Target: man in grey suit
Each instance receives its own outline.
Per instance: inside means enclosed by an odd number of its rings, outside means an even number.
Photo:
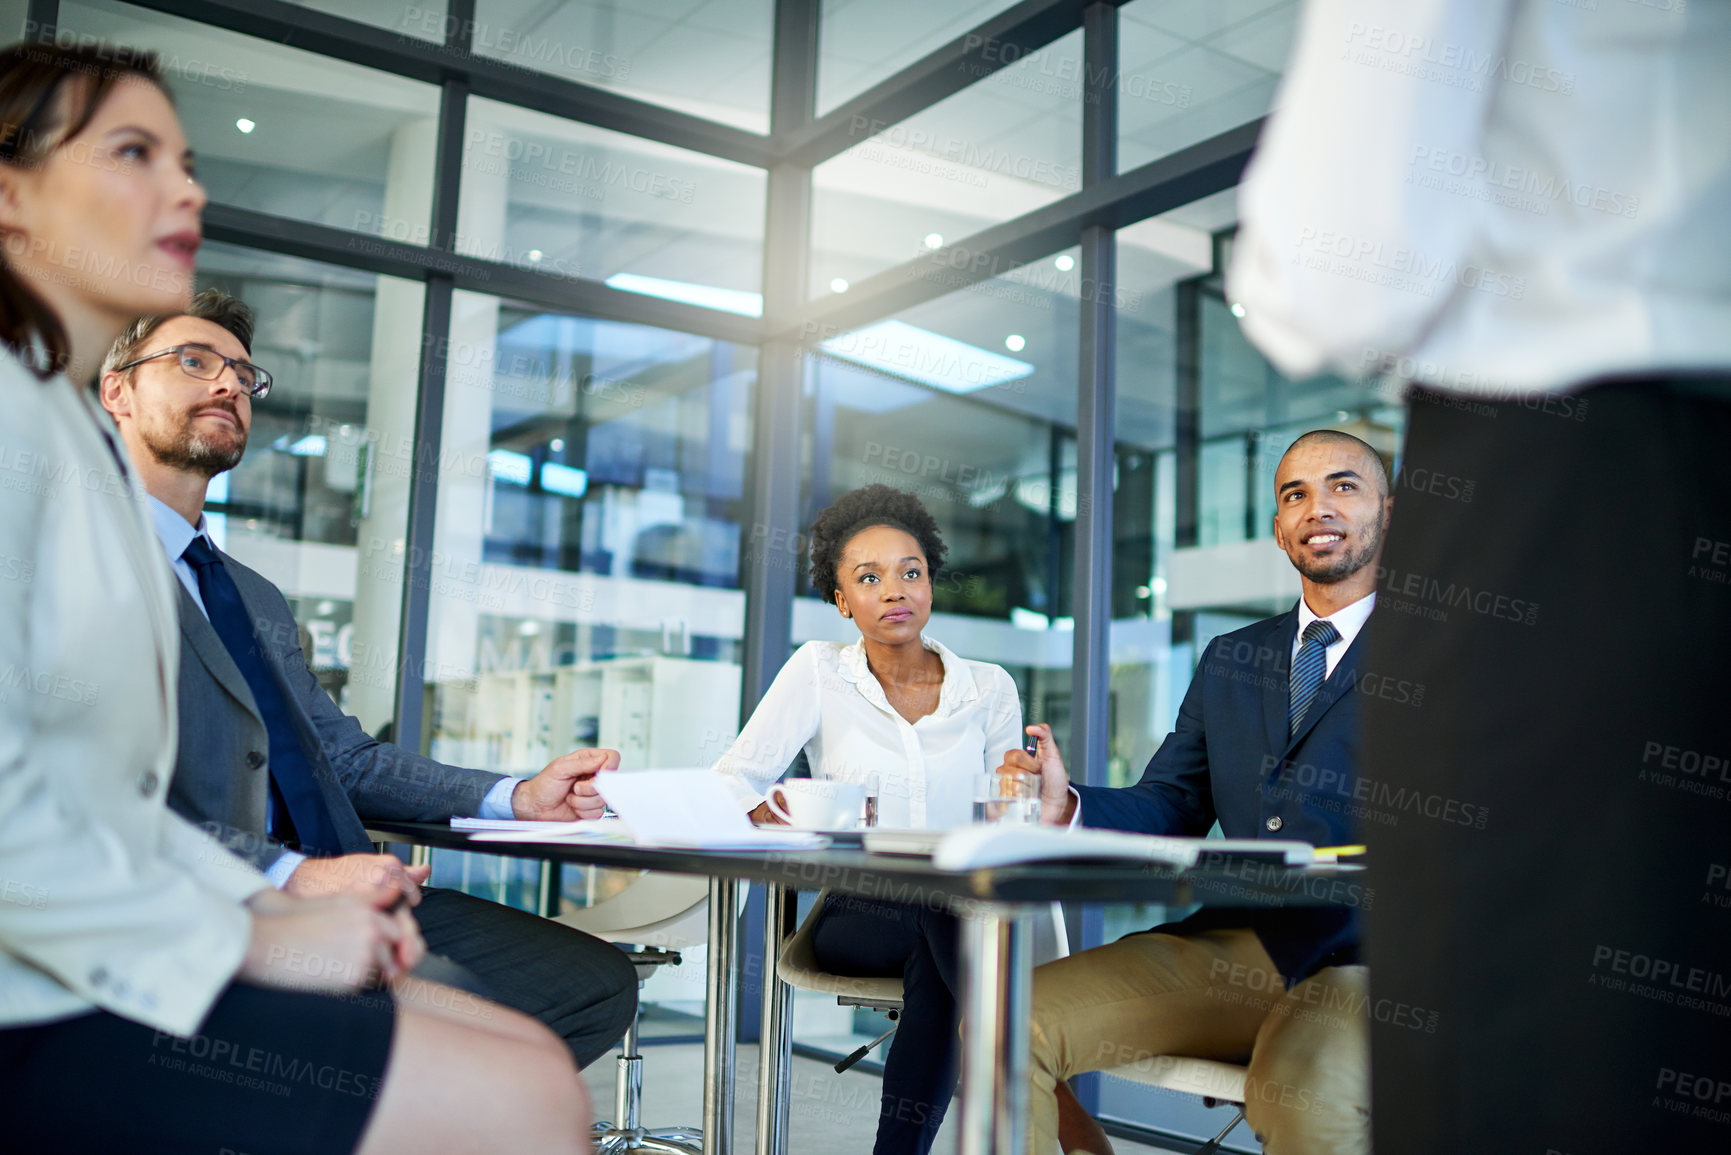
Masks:
[[[580,750],[558,758],[527,780],[444,764],[372,738],[330,700],[307,667],[289,604],[274,584],[214,547],[205,531],[203,507],[210,478],[237,465],[245,451],[253,399],[269,390],[269,374],[249,362],[254,319],[248,306],[216,290],[206,290],[182,316],[141,319],[122,334],[103,366],[101,402],[114,417],[150,499],[150,514],[177,576],[182,654],[179,672],[179,752],[168,801],[176,810],[209,829],[289,894],[320,894],[393,884],[409,894],[428,949],[468,970],[488,996],[543,1020],[568,1042],[580,1066],[593,1061],[622,1036],[636,1008],[636,974],[623,951],[577,930],[455,891],[424,887],[431,867],[406,867],[394,856],[374,854],[362,819],[443,821],[455,816],[566,820],[598,816],[602,807],[591,780],[619,763],[614,750]]]

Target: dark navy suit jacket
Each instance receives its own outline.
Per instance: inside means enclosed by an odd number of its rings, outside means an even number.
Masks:
[[[1289,673],[1298,617],[1297,605],[1291,611],[1218,637],[1206,649],[1182,703],[1175,728],[1162,743],[1136,784],[1121,788],[1078,786],[1082,825],[1151,834],[1201,836],[1218,820],[1226,837],[1295,839],[1321,846],[1355,843],[1360,743],[1360,663],[1365,641],[1361,630],[1324,684],[1297,733],[1288,738]],[[1245,926],[1255,930],[1281,974],[1293,983],[1326,966],[1356,963],[1358,938],[1353,906],[1259,908],[1206,908],[1178,924],[1155,929],[1177,932]]]

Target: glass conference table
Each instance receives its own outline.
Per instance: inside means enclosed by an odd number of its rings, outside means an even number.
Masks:
[[[557,862],[709,877],[703,1128],[706,1155],[732,1155],[738,1005],[738,887],[743,880],[765,885],[764,968],[770,977],[788,927],[784,896],[789,890],[829,890],[865,897],[947,906],[962,918],[961,961],[964,978],[958,1131],[960,1155],[1023,1155],[1026,1143],[1032,916],[1053,901],[1224,905],[1237,907],[1361,905],[1371,896],[1362,869],[1332,865],[1292,868],[1206,855],[1192,870],[1176,871],[1151,864],[1051,863],[945,871],[923,858],[874,854],[854,847],[793,851],[694,850],[614,844],[477,842],[443,824],[369,821],[368,830],[413,845]],[[756,1150],[759,1155],[786,1155],[789,1095],[791,988],[773,979],[763,989]],[[543,887],[546,904],[558,901]]]

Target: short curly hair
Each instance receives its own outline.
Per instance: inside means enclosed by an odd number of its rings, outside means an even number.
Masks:
[[[903,531],[915,538],[926,558],[929,576],[934,579],[941,569],[946,549],[935,520],[914,495],[882,484],[872,484],[845,494],[816,518],[810,529],[810,564],[812,585],[821,598],[831,600],[839,586],[837,567],[843,549],[850,540],[863,530],[879,526],[889,526]]]

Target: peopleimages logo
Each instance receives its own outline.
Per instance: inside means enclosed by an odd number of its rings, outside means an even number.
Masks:
[[[1446,608],[1461,608],[1484,616],[1530,625],[1537,624],[1539,605],[1535,602],[1455,582],[1445,582],[1432,577],[1379,565],[1377,569],[1377,586],[1379,591],[1393,596],[1410,598],[1446,616]]]

